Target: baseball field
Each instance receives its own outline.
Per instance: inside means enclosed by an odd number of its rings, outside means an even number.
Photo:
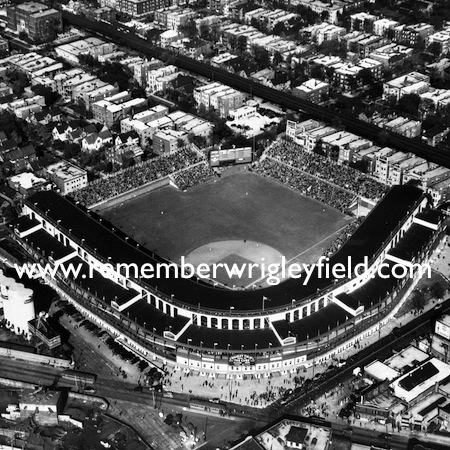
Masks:
[[[179,262],[183,255],[192,264],[225,262],[229,264],[248,262],[277,263],[283,255],[289,261],[304,263],[314,262],[333,239],[336,233],[352,220],[335,209],[300,194],[271,180],[249,172],[239,172],[220,178],[216,182],[198,186],[186,192],[167,186],[141,195],[111,207],[103,208],[101,214],[144,246],[170,260]],[[236,280],[231,279],[222,270],[215,279],[219,282],[231,286],[250,287],[252,283],[264,284],[257,275]]]

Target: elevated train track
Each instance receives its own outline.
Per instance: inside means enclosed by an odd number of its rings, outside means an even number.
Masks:
[[[114,40],[137,51],[141,52],[147,56],[157,58],[199,75],[225,84],[242,91],[280,105],[285,108],[297,111],[302,111],[320,120],[328,122],[338,118],[344,128],[348,131],[375,141],[383,130],[376,126],[359,120],[348,114],[340,114],[330,109],[299,99],[291,94],[282,92],[223,70],[184,56],[153,46],[130,30],[126,32],[121,31],[109,23],[93,21],[64,11],[62,13],[64,21],[78,27]],[[429,161],[445,167],[450,168],[450,153],[445,153],[414,139],[407,138],[394,133],[388,133],[386,144],[387,145],[404,152],[412,153]]]

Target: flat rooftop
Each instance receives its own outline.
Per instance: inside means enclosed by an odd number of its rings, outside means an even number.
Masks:
[[[394,381],[391,385],[394,390],[394,395],[399,398],[404,400],[409,403],[421,394],[445,379],[450,376],[450,366],[447,364],[435,358],[426,362],[417,368]]]
[[[377,360],[373,362],[364,368],[364,373],[369,376],[379,381],[383,381],[387,379],[391,381],[395,379],[399,376],[399,372],[391,368],[383,362]]]
[[[429,355],[416,347],[411,345],[385,361],[385,364],[390,367],[390,368],[403,373],[410,370],[429,358]]]

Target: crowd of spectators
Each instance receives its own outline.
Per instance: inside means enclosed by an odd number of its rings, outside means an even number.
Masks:
[[[367,175],[355,169],[348,166],[339,164],[336,162],[318,154],[308,152],[295,143],[283,141],[278,141],[270,149],[266,155],[288,164],[310,174],[353,192],[363,197],[374,200],[379,200],[387,190],[386,186]]]
[[[324,250],[323,255],[329,257],[338,251],[344,244],[353,234],[362,222],[364,218],[360,217],[354,221],[346,226],[336,237],[328,247]]]
[[[341,189],[301,171],[297,168],[292,167],[270,158],[265,158],[253,171],[272,178],[298,191],[302,194],[317,200],[333,207],[344,213],[348,212],[348,210],[355,195],[348,191]]]
[[[124,193],[132,189],[137,188],[147,183],[169,175],[175,172],[186,168],[200,161],[201,157],[195,152],[186,147],[174,153],[166,156],[161,156],[111,174],[109,177],[96,180],[89,184],[84,188],[71,194],[74,199],[84,205],[88,206]]]
[[[191,188],[197,185],[205,183],[209,181],[215,180],[217,176],[207,163],[202,163],[176,173],[172,177],[173,180],[180,190],[186,190]]]

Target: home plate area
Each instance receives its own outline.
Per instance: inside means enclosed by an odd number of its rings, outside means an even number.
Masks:
[[[232,289],[247,289],[267,286],[267,282],[263,276],[261,267],[254,267],[251,271],[249,264],[255,264],[264,265],[266,268],[266,274],[265,278],[267,278],[267,267],[271,264],[280,264],[282,260],[282,254],[270,246],[259,242],[246,240],[226,240],[205,244],[190,252],[185,259],[186,262],[192,264],[196,267],[200,264],[207,264],[210,268],[211,279],[216,282]],[[232,271],[233,267],[240,270],[231,275],[225,267],[217,266],[222,264]],[[213,278],[213,265],[217,265],[216,276]]]

